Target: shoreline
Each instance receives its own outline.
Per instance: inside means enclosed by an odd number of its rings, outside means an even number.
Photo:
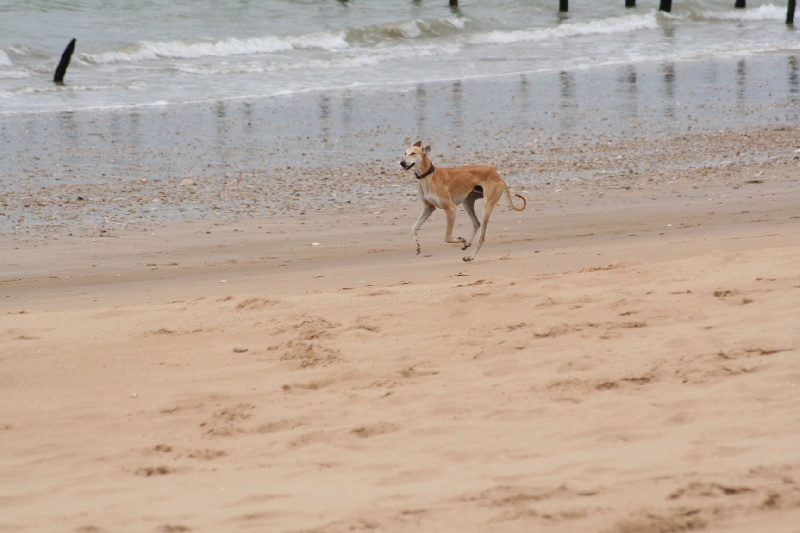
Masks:
[[[579,181],[600,186],[639,187],[643,179],[661,180],[671,171],[690,181],[676,187],[690,187],[706,167],[764,163],[792,157],[800,114],[800,75],[791,69],[791,56],[767,55],[753,58],[624,66],[561,73],[533,74],[514,79],[426,84],[396,92],[349,90],[292,97],[192,105],[106,113],[82,112],[12,117],[0,124],[4,168],[0,177],[7,185],[0,193],[1,238],[148,230],[172,223],[219,221],[286,215],[296,212],[372,208],[372,198],[414,194],[395,166],[400,152],[420,137],[432,144],[438,164],[448,166],[481,161],[496,167],[515,189],[542,190],[549,183]],[[672,142],[682,150],[663,151]]]

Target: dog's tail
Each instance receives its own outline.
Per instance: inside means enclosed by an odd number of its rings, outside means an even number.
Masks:
[[[525,210],[527,206],[527,201],[525,197],[515,192],[514,195],[522,200],[523,204],[521,208],[516,207],[513,203],[510,191],[507,185],[503,184],[505,185],[505,191],[508,201],[510,208],[515,211],[520,212]]]

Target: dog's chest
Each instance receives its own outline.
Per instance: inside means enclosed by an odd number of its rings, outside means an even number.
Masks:
[[[440,209],[444,209],[442,203],[441,197],[436,193],[431,191],[428,185],[428,180],[420,180],[418,189],[418,193],[421,200],[430,204]],[[450,194],[449,198],[452,203],[457,206],[463,202],[467,196],[467,194],[459,195]]]
[[[428,186],[428,182],[425,178],[419,181],[418,185],[418,192],[420,199],[435,206],[437,208],[442,209],[442,205],[439,196],[431,191]]]

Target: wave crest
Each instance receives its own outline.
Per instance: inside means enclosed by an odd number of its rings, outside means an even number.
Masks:
[[[563,24],[556,27],[506,31],[494,31],[470,37],[468,41],[472,44],[508,44],[517,42],[540,41],[586,35],[621,33],[643,30],[657,29],[659,25],[655,12],[642,15],[633,15],[611,18],[584,23]]]
[[[760,6],[754,9],[723,11],[700,11],[697,16],[702,20],[743,21],[783,21],[786,15],[786,8],[780,7],[770,4]]]
[[[94,54],[81,54],[81,59],[87,62],[96,64],[138,62],[162,59],[197,59],[205,57],[223,57],[283,52],[294,49],[309,49],[314,48],[332,50],[343,49],[349,46],[342,31],[334,31],[295,36],[272,36],[242,39],[238,38],[230,38],[212,42],[191,42],[181,41],[159,42],[139,42],[117,51],[111,51]]]

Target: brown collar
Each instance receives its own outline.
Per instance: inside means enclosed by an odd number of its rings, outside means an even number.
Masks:
[[[428,176],[434,172],[435,168],[432,162],[428,170],[422,174],[416,174],[416,179],[420,180]]]

